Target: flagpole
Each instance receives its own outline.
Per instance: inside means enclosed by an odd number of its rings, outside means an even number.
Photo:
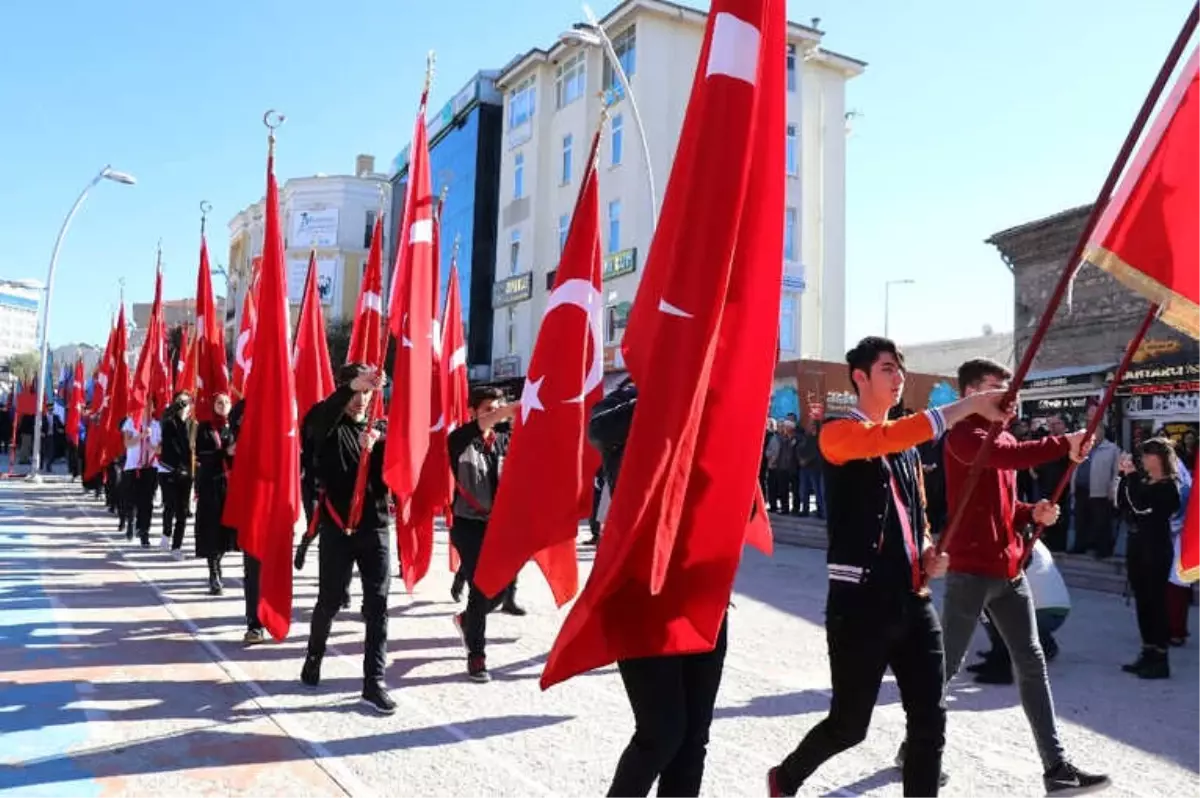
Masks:
[[[1061,302],[1082,264],[1081,257],[1086,246],[1164,89],[1195,30],[1200,16],[1200,4],[1194,5],[1160,69],[1092,206],[1092,210],[1064,267],[1057,283],[1003,399],[1003,405],[1012,406]],[[960,527],[971,497],[1003,425],[999,422],[993,422],[980,449],[971,465],[964,487],[949,524],[936,543],[937,553],[944,552]]]

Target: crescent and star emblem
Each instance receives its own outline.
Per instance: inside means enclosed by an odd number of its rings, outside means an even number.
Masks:
[[[563,306],[574,306],[583,311],[588,319],[588,327],[592,343],[592,355],[581,393],[576,397],[564,400],[564,403],[580,403],[603,382],[601,310],[602,298],[600,291],[588,280],[574,278],[563,282],[551,292],[543,318],[543,323],[553,311]],[[534,410],[546,411],[539,394],[545,379],[544,375],[534,380],[527,375],[521,398],[522,423],[526,424],[530,415]]]
[[[236,350],[236,359],[238,364],[242,367],[244,372],[248,373],[252,365],[252,358],[247,359],[245,350],[249,343],[250,339],[250,328],[240,334],[238,338]]]

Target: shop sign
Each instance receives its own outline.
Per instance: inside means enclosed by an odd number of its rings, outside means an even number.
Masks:
[[[1131,387],[1138,384],[1188,382],[1200,381],[1200,364],[1192,362],[1168,365],[1151,366],[1129,370],[1122,379],[1122,384]]]
[[[1056,388],[1060,388],[1072,386],[1089,385],[1095,382],[1096,372],[1082,374],[1052,377],[1032,380],[1027,380],[1023,383],[1022,390],[1030,390]]]
[[[1193,418],[1200,414],[1200,393],[1190,392],[1186,393],[1169,393],[1130,397],[1125,402],[1125,413],[1138,414],[1149,412],[1158,415],[1183,415]]]
[[[515,355],[495,359],[493,363],[492,374],[492,380],[512,379],[520,376],[521,370],[521,360],[520,356]]]
[[[1140,364],[1150,360],[1155,360],[1167,356],[1178,354],[1183,347],[1179,339],[1156,339],[1148,338],[1143,341],[1133,356],[1132,362]]]
[[[621,276],[635,272],[637,267],[637,249],[634,247],[610,254],[604,258],[602,265],[602,280],[606,281]]]
[[[1035,416],[1041,414],[1084,410],[1094,398],[1087,396],[1076,396],[1072,397],[1049,397],[1022,401],[1022,416]]]
[[[852,391],[829,391],[826,395],[826,405],[843,409],[855,407],[857,403],[857,397]]]
[[[528,272],[516,275],[497,281],[493,288],[493,307],[498,308],[518,303],[530,299],[532,295],[532,272]]]

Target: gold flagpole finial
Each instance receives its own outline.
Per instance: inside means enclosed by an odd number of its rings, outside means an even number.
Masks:
[[[274,152],[275,136],[275,130],[281,126],[286,120],[285,115],[273,109],[268,109],[263,116],[263,124],[269,129],[269,155],[273,156]]]
[[[212,209],[212,204],[205,200],[202,200],[199,205],[201,216],[201,236],[204,237],[206,229],[206,218],[208,214]]]

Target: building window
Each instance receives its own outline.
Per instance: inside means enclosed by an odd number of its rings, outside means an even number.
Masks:
[[[564,186],[570,184],[572,177],[573,135],[567,134],[562,141],[562,153],[561,182]]]
[[[620,250],[620,225],[621,205],[620,200],[614,200],[609,202],[608,207],[608,253],[614,253]]]
[[[787,91],[793,94],[796,90],[797,80],[797,49],[795,44],[791,44],[787,45],[786,77]]]
[[[613,116],[610,123],[611,127],[610,146],[610,164],[615,167],[622,162],[623,142],[623,119],[622,115],[618,114]]]
[[[510,243],[510,275],[517,275],[519,268],[521,239],[519,230],[515,229],[511,232]]]
[[[627,78],[632,79],[636,70],[636,28],[632,26],[613,38],[612,43],[619,62]],[[608,58],[604,58],[603,89],[607,90],[612,89],[623,90]]]
[[[785,211],[785,226],[784,257],[787,262],[796,262],[796,231],[798,218],[796,208],[792,207],[788,207]]]
[[[557,108],[563,108],[583,96],[586,90],[586,51],[560,63],[557,70],[556,83],[556,102]]]
[[[529,78],[521,83],[510,93],[509,100],[508,125],[510,129],[516,128],[529,122],[535,114],[536,100],[536,86],[534,78]]]
[[[560,259],[564,250],[569,230],[570,218],[570,214],[564,214],[559,216],[558,225],[558,252]]]
[[[516,153],[514,160],[514,171],[513,194],[513,199],[519,199],[523,197],[524,158],[523,153]]]
[[[517,329],[515,308],[512,306],[508,306],[506,316],[506,335],[507,355],[511,356],[516,353],[517,343]]]
[[[799,174],[799,169],[797,149],[797,126],[794,124],[787,125],[786,142],[786,153],[787,175],[795,176]]]
[[[779,344],[782,351],[795,352],[796,300],[794,295],[786,293],[781,298],[779,325]]]
[[[369,249],[372,242],[374,229],[377,218],[377,211],[369,210],[366,213],[363,249]]]

